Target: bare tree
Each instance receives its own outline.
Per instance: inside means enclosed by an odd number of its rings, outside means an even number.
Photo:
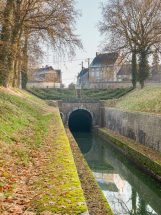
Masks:
[[[147,78],[149,74],[148,67],[148,56],[153,52],[156,47],[161,51],[161,22],[160,18],[161,8],[161,0],[135,0],[137,1],[129,0],[109,0],[109,2],[101,5],[103,16],[103,21],[100,22],[98,26],[100,32],[106,36],[106,41],[104,48],[104,50],[116,51],[121,49],[125,55],[132,54],[133,59],[132,63],[133,71],[133,85],[136,86],[136,72],[137,68],[136,63],[136,55],[139,55],[139,67],[138,76],[141,87],[144,87],[144,82]]]
[[[75,3],[74,0],[20,0],[4,0],[4,8],[0,14],[2,27],[0,43],[7,52],[1,51],[0,56],[2,57],[1,64],[3,67],[6,63],[4,70],[0,69],[0,74],[1,84],[7,87],[10,82],[12,82],[13,86],[16,86],[16,82],[18,74],[18,69],[23,68],[18,65],[22,63],[22,57],[28,57],[28,44],[31,38],[35,37],[41,39],[41,41],[46,41],[46,43],[50,43],[54,49],[64,54],[64,56],[67,54],[73,56],[75,52],[75,46],[82,48],[82,45],[77,35],[74,34],[75,21],[79,13],[74,7]],[[5,42],[9,44],[9,48],[6,49]],[[28,35],[25,33],[28,32]],[[26,62],[28,61],[26,58]],[[23,69],[24,71],[24,64]]]

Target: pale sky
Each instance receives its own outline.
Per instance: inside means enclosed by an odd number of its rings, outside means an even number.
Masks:
[[[108,0],[77,0],[77,3],[76,8],[81,10],[82,11],[82,15],[77,21],[76,29],[76,34],[81,36],[80,37],[81,41],[82,40],[84,51],[77,50],[77,55],[73,61],[74,62],[65,62],[66,66],[65,67],[63,62],[61,62],[56,64],[52,63],[54,61],[49,58],[48,59],[47,65],[53,66],[54,69],[61,69],[63,82],[66,86],[72,82],[76,81],[75,77],[81,69],[81,65],[80,65],[82,61],[84,62],[84,66],[87,67],[87,63],[86,59],[91,57],[91,61],[96,56],[96,52],[100,51],[98,45],[99,47],[100,41],[104,38],[102,37],[101,37],[96,25],[101,19],[101,15],[100,2],[104,2]]]

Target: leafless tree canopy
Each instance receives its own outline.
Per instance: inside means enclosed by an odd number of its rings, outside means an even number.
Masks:
[[[142,88],[144,86],[144,82],[147,78],[149,74],[148,64],[147,57],[155,51],[161,52],[161,0],[135,0],[137,1],[129,0],[110,0],[106,3],[101,5],[103,17],[103,21],[99,21],[98,27],[99,31],[106,36],[102,48],[106,51],[115,51],[122,50],[126,56],[132,53],[133,65],[133,77],[134,85],[136,85],[136,74],[135,70],[137,69],[136,62],[136,55],[140,56],[139,57],[139,63],[138,78]]]
[[[138,0],[134,1],[130,0],[110,0],[106,3],[101,5],[103,16],[103,21],[99,22],[98,27],[100,32],[105,35],[105,41],[107,41],[103,45],[104,50],[113,50],[115,51],[121,49],[127,52],[131,52],[136,46],[138,52],[144,48],[147,54],[151,53],[155,49],[161,50],[161,0]]]
[[[17,84],[17,76],[18,72],[23,68],[23,72],[26,73],[28,62],[31,58],[31,56],[37,58],[43,54],[41,43],[49,44],[55,50],[62,55],[74,56],[75,52],[75,46],[82,48],[82,44],[77,35],[74,34],[76,19],[80,14],[75,8],[75,0],[2,0],[0,3],[0,72],[0,83],[6,86],[11,82],[15,87]]]

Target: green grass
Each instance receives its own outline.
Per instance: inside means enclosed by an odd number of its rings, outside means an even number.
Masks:
[[[127,88],[103,89],[83,89],[82,92],[82,98],[89,98],[105,100],[116,98],[119,98],[124,95],[131,91],[133,88],[129,87],[131,88]],[[27,90],[34,95],[44,100],[60,100],[63,98],[76,98],[76,90],[66,89],[46,89],[32,88],[28,88]]]
[[[40,106],[36,105],[29,100],[25,98],[21,98],[17,96],[6,93],[0,90],[0,138],[4,138],[4,139],[9,141],[13,133],[17,132],[23,128],[29,126],[30,123],[34,123],[36,119],[37,120],[44,114],[44,110]]]
[[[106,102],[106,106],[108,107],[112,107],[127,110],[142,111],[157,112],[161,112],[161,86],[157,86],[149,87],[149,86],[142,89],[138,88],[134,90],[128,94],[122,97],[122,98],[110,100]]]
[[[0,179],[0,194],[4,200],[2,208],[3,212],[7,212],[9,210],[13,210],[17,214],[24,214],[27,208],[36,214],[40,214],[42,212],[50,214],[80,214],[86,211],[87,207],[82,204],[86,201],[85,200],[74,162],[70,146],[57,108],[52,108],[46,105],[45,102],[33,96],[27,92],[16,89],[12,89],[21,95],[20,96],[9,94],[11,92],[0,88],[0,168],[3,166]],[[8,197],[14,197],[18,198],[15,209],[13,202],[7,202]],[[25,203],[26,205],[21,208],[21,199],[28,199],[30,202],[30,206]],[[21,189],[21,196],[17,196],[16,189]],[[18,209],[23,211],[21,212],[17,212]]]
[[[63,98],[76,98],[76,92],[75,90],[65,89],[46,89],[32,88],[28,88],[27,90],[34,95],[44,100],[61,100]]]
[[[119,98],[123,96],[129,92],[133,90],[133,88],[131,87],[127,88],[118,88],[110,89],[112,88],[106,89],[86,89],[82,90],[82,97],[85,98],[91,98],[103,100],[107,100],[117,98]]]
[[[28,100],[35,102],[33,103],[37,103],[43,107],[47,107],[49,105],[45,105],[47,104],[43,102],[45,101],[41,101],[43,100],[39,98],[38,97],[33,95],[33,94],[28,92],[28,91],[16,88],[13,89],[13,90],[18,93],[19,93],[27,99],[30,99]]]

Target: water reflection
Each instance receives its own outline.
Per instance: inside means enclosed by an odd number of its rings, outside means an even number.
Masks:
[[[130,215],[161,215],[161,209],[160,205],[161,201],[161,185],[156,181],[141,171],[130,162],[112,149],[105,143],[97,137],[90,133],[78,133],[73,133],[75,138],[97,181],[109,203],[111,208],[115,215],[125,214]]]

